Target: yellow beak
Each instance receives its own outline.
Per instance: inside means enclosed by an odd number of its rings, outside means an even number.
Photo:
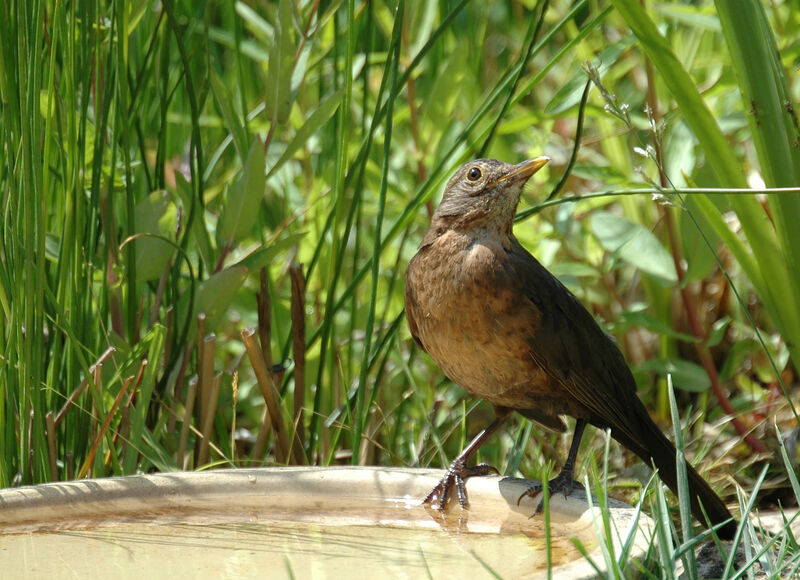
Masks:
[[[528,160],[518,164],[508,173],[497,180],[496,184],[511,182],[526,181],[535,173],[549,162],[550,158],[546,156],[543,156]]]

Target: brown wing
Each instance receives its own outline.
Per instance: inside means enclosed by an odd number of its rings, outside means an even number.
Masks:
[[[525,294],[543,313],[536,335],[530,337],[531,357],[565,389],[561,396],[574,397],[589,413],[584,418],[597,427],[610,427],[612,436],[639,456],[647,463],[654,463],[665,483],[677,493],[676,449],[651,419],[636,393],[635,382],[620,351],[612,340],[605,334],[578,300],[518,244],[512,252],[511,266],[522,281]],[[707,514],[713,524],[731,519],[731,515],[725,504],[694,469],[687,465],[692,511],[701,523]],[[736,522],[730,522],[720,530],[720,537],[732,537],[736,530]]]
[[[404,295],[406,317],[411,334],[417,345],[424,351],[426,351],[419,337],[419,332],[415,317],[419,310],[419,306],[417,301],[411,284],[408,283],[408,277],[413,274],[415,260],[413,257],[406,270],[406,279]]]
[[[592,316],[573,294],[523,248],[517,243],[509,254],[509,274],[518,282],[520,291],[541,311],[540,325],[530,337],[531,356],[538,365],[557,381],[564,392],[552,394],[577,402],[586,412],[585,418],[598,427],[611,427],[635,439],[639,428],[628,429],[632,419],[638,417],[638,411],[644,411],[636,394],[636,385],[622,354],[611,338],[604,333]]]

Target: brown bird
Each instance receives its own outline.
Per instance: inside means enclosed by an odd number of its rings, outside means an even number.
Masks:
[[[467,468],[467,461],[513,411],[553,429],[564,431],[563,414],[575,417],[577,421],[569,454],[559,475],[548,483],[549,491],[569,493],[574,485],[574,468],[581,438],[587,423],[610,431],[613,437],[649,464],[655,464],[663,481],[675,492],[677,486],[676,449],[654,423],[636,394],[635,381],[620,350],[573,294],[521,246],[511,231],[524,183],[550,160],[545,156],[514,165],[491,159],[479,159],[463,165],[448,182],[441,203],[433,215],[431,226],[407,269],[405,281],[405,308],[410,330],[417,344],[431,356],[450,380],[493,405],[496,419],[475,437],[451,464],[443,478],[424,500],[444,509],[454,489],[463,509],[468,505],[464,481],[471,476],[497,471],[484,464]],[[700,522],[726,523],[718,532],[723,538],[733,535],[737,526],[725,504],[691,466],[687,465],[692,512]],[[535,495],[542,488],[533,486],[525,495]]]

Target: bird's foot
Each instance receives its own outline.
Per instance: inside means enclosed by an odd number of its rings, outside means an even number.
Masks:
[[[466,479],[475,476],[484,476],[491,473],[500,474],[497,469],[485,463],[479,464],[473,467],[466,467],[463,460],[457,458],[452,462],[444,476],[440,481],[423,500],[423,504],[431,504],[436,508],[444,510],[454,488],[460,505],[465,510],[469,504],[465,484]]]
[[[559,492],[563,492],[565,499],[570,494],[575,487],[583,489],[583,485],[573,479],[573,475],[572,470],[563,470],[560,474],[553,479],[549,480],[547,487],[550,497]],[[544,491],[544,487],[542,483],[533,483],[519,498],[517,504],[518,506],[524,497],[532,497]],[[544,505],[544,497],[542,497],[534,513],[536,515],[542,513]]]

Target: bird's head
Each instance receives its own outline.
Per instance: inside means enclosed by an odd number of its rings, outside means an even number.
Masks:
[[[431,229],[441,234],[449,229],[463,229],[484,228],[510,234],[523,187],[530,177],[550,161],[548,157],[538,157],[515,165],[492,159],[479,159],[468,162],[460,167],[447,183],[442,200],[433,217]]]

